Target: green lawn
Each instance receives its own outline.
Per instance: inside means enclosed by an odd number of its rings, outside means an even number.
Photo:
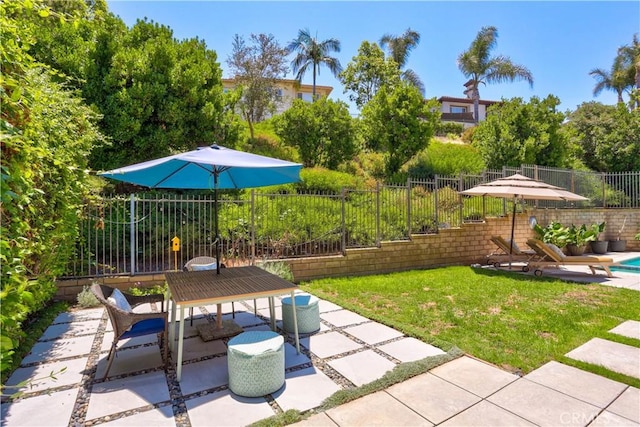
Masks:
[[[317,280],[300,284],[302,289],[446,350],[455,346],[467,353],[513,372],[527,373],[552,360],[580,367],[638,387],[639,380],[565,358],[564,354],[595,337],[599,337],[640,347],[640,341],[611,334],[606,332],[627,319],[640,320],[640,294],[636,291],[605,286],[570,283],[548,278],[536,278],[515,273],[460,267],[448,267],[381,275]]]

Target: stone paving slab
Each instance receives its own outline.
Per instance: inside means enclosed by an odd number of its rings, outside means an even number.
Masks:
[[[298,427],[302,426],[307,427],[338,427],[338,425],[324,412],[314,415],[300,422],[294,424],[292,425]]]
[[[640,348],[598,338],[593,339],[564,355],[570,358],[597,365],[602,366],[613,371],[636,378],[640,378]]]
[[[380,378],[388,371],[392,370],[396,365],[392,362],[376,353],[372,350],[366,350],[350,355],[329,361],[328,364],[351,382],[357,386],[361,386]]]
[[[376,322],[369,322],[360,325],[344,328],[343,331],[351,335],[368,344],[372,345],[404,336],[402,333],[394,329]]]
[[[332,421],[341,426],[432,426],[433,424],[405,405],[386,392],[381,391],[363,397],[356,400],[328,410],[327,415]]]
[[[430,373],[477,395],[481,397],[486,397],[496,392],[507,385],[518,379],[518,377],[505,371],[481,361],[465,356],[463,356],[443,365],[437,367],[431,370]]]
[[[630,387],[622,393],[623,394],[607,408],[608,411],[626,418],[632,421],[640,424],[640,389],[634,387]]]
[[[640,426],[640,424],[610,412],[604,410],[588,427],[610,427],[614,426],[619,427],[636,427]]]
[[[598,407],[586,403],[557,391],[525,379],[521,378],[491,396],[487,400],[535,424],[543,426],[584,426],[594,419],[600,411]]]
[[[227,358],[228,357],[224,356],[184,365],[182,369],[182,378],[180,383],[180,387],[183,395],[187,395],[201,391],[221,386],[228,383]]]
[[[60,314],[53,320],[52,324],[68,323],[73,322],[77,322],[91,320],[100,320],[105,312],[105,308],[94,308],[90,309],[85,309],[74,311],[68,311]]]
[[[99,426],[127,427],[139,427],[143,426],[164,427],[175,427],[176,423],[173,414],[173,407],[170,405],[159,408],[145,411],[140,413],[104,423]]]
[[[301,340],[301,343],[310,351],[320,358],[325,358],[329,357],[361,348],[363,346],[346,337],[338,332],[327,332],[327,333],[311,336]]]
[[[447,354],[444,351],[438,348],[411,337],[406,337],[399,340],[388,343],[377,347],[380,350],[403,363],[420,360],[428,357]]]
[[[430,373],[425,373],[398,384],[392,386],[385,391],[397,399],[433,424],[438,424],[460,413],[480,401],[479,397]]]
[[[285,369],[290,369],[290,368],[308,363],[312,362],[311,361],[308,356],[301,352],[297,353],[295,346],[288,343],[284,343],[285,357]]]
[[[344,309],[340,306],[336,304],[329,301],[323,300],[321,299],[318,304],[319,310],[320,313],[324,313],[334,311],[341,310]]]
[[[614,328],[609,331],[609,332],[628,337],[640,340],[640,321],[628,320]]]
[[[93,335],[65,338],[42,342],[37,342],[32,348],[31,352],[20,363],[24,365],[45,360],[56,360],[68,357],[87,355],[90,353],[95,336]]]
[[[341,389],[336,383],[318,369],[312,367],[290,372],[285,374],[285,386],[277,392],[272,395],[283,411],[294,409],[305,411],[320,406],[321,402]]]
[[[24,400],[20,400],[7,404],[3,402],[1,412],[1,425],[26,426],[42,427],[47,426],[67,426],[71,417],[79,388],[72,388],[72,389],[61,391],[34,397]]]
[[[136,408],[169,400],[169,392],[164,371],[145,374],[116,379],[96,384],[92,388],[86,415],[86,420],[90,420]]]
[[[6,383],[5,386],[14,386],[24,381],[30,381],[29,386],[22,387],[21,390],[26,393],[39,391],[64,386],[78,384],[81,382],[86,369],[88,357],[80,358],[42,364],[30,367],[16,369]],[[50,378],[51,372],[56,373],[56,379]],[[12,393],[18,390],[12,388],[10,391]]]
[[[186,401],[186,405],[189,418],[193,427],[218,425],[221,426],[246,426],[262,419],[270,417],[274,415],[273,410],[265,399],[261,397],[257,398],[247,398],[238,396],[233,394],[227,390],[213,393]],[[215,407],[215,411],[211,409]]]
[[[64,336],[75,336],[80,335],[95,334],[101,321],[102,320],[87,320],[78,322],[54,324],[48,327],[38,341],[44,341],[63,337]]]
[[[476,404],[451,418],[438,426],[448,427],[471,426],[511,427],[524,426],[524,427],[536,425],[516,415],[485,400]]]
[[[155,343],[157,343],[158,339],[157,335],[150,334],[152,335],[148,335],[127,339],[119,340],[117,343],[117,350],[128,348]],[[103,338],[101,345],[100,352],[108,352],[110,349],[113,342],[114,333],[111,331],[104,333]]]
[[[164,363],[162,359],[161,351],[158,345],[143,347],[132,349],[128,349],[118,350],[115,358],[108,373],[109,377],[136,372],[142,370],[146,370],[163,367]],[[96,372],[96,378],[103,378],[106,370],[108,353],[102,353],[98,362]]]
[[[524,377],[529,380],[571,396],[600,408],[605,408],[619,396],[628,386],[624,384],[606,378],[583,370],[552,361],[533,371]]]
[[[324,313],[320,313],[320,318],[337,327],[341,327],[353,325],[362,323],[369,322],[369,319],[347,310],[340,310],[336,311],[328,312]]]

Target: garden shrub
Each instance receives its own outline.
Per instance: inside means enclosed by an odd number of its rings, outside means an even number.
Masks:
[[[454,135],[457,137],[463,134],[464,129],[464,125],[459,123],[449,122],[445,122],[439,121],[436,126],[435,133],[436,136],[443,136]]]
[[[88,308],[95,307],[101,304],[91,291],[89,286],[85,285],[82,290],[77,296],[77,303],[79,307]]]
[[[446,143],[432,141],[428,148],[417,154],[412,160],[407,163],[406,168],[409,175],[413,178],[432,178],[436,175],[447,176],[455,176],[461,173],[469,174],[480,173],[485,169],[485,164],[477,149],[470,145]]]
[[[55,278],[64,272],[70,258],[74,253],[79,215],[87,190],[87,158],[92,147],[99,146],[102,139],[95,125],[97,118],[94,112],[78,98],[59,84],[53,82],[48,71],[35,62],[27,53],[32,41],[27,23],[19,21],[29,14],[37,16],[38,12],[31,2],[13,2],[3,5],[4,13],[0,15],[0,35],[2,40],[14,40],[15,43],[0,43],[0,53],[8,66],[3,68],[3,81],[0,101],[3,107],[0,129],[2,136],[2,169],[0,191],[2,206],[2,221],[0,231],[0,260],[2,267],[0,278],[0,299],[3,303],[0,318],[0,368],[3,372],[9,368],[12,356],[25,336],[22,325],[29,315],[44,307],[56,292]]]

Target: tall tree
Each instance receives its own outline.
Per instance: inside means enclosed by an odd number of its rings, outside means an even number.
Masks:
[[[299,152],[305,167],[321,166],[331,169],[336,169],[343,161],[351,159],[356,152],[356,141],[354,119],[351,118],[347,105],[343,102],[330,100],[325,97],[312,103],[296,99],[291,108],[273,119],[276,133],[281,139],[284,144],[297,148]]]
[[[478,149],[488,168],[497,169],[507,166],[518,166],[522,164],[534,164],[546,166],[563,167],[568,166],[568,154],[569,138],[562,125],[566,117],[562,112],[556,110],[560,102],[558,98],[550,95],[542,100],[533,96],[528,103],[519,98],[505,99],[500,103],[490,107],[491,114],[477,126],[472,138],[473,144]]]
[[[322,41],[318,41],[317,37],[312,37],[308,29],[300,29],[297,38],[290,42],[286,49],[288,53],[297,53],[291,64],[291,68],[296,75],[296,78],[300,82],[310,67],[313,67],[313,81],[312,96],[315,101],[316,95],[316,75],[320,75],[320,65],[326,65],[335,77],[342,71],[342,66],[337,58],[330,56],[334,52],[340,52],[341,48],[339,40],[332,38]]]
[[[601,68],[597,68],[590,71],[589,74],[597,80],[597,82],[593,90],[593,95],[598,96],[604,89],[615,91],[617,95],[617,103],[624,103],[623,94],[624,92],[629,90],[633,85],[633,79],[630,84],[628,77],[628,71],[624,66],[624,57],[618,54],[610,71],[608,71]]]
[[[383,86],[369,103],[362,109],[362,117],[363,131],[368,149],[383,152],[385,157],[385,174],[387,178],[392,178],[395,173],[399,171],[403,164],[409,160],[417,153],[428,146],[429,141],[435,132],[435,128],[440,117],[440,112],[437,101],[433,99],[425,101],[417,88],[405,82],[392,86]]]
[[[478,123],[480,93],[479,95],[479,84],[487,84],[507,82],[512,82],[518,80],[525,80],[533,87],[533,77],[531,72],[524,66],[513,63],[510,58],[502,55],[495,56],[491,56],[491,51],[496,47],[498,34],[497,29],[492,26],[482,28],[470,46],[468,50],[460,54],[457,59],[458,67],[465,76],[470,79],[473,84],[472,98],[474,102],[474,120]]]
[[[419,44],[420,38],[420,33],[409,28],[402,35],[397,36],[386,33],[380,40],[380,45],[382,49],[387,49],[392,59],[398,64],[398,68],[402,70],[406,66],[410,52]],[[407,69],[402,72],[402,79],[417,87],[423,95],[425,91],[424,84],[415,71],[411,69]]]
[[[113,141],[111,146],[92,152],[92,167],[105,169],[168,155],[174,152],[192,149],[200,144],[216,142],[214,136],[216,128],[222,119],[223,101],[221,79],[222,74],[215,52],[207,49],[205,43],[197,38],[178,41],[169,27],[145,20],[139,20],[131,29],[113,34],[100,34],[97,41],[107,52],[95,50],[95,63],[104,68],[89,67],[86,96],[88,102],[93,103],[102,114],[101,127],[106,135]],[[120,25],[114,24],[113,28],[118,29]]]
[[[637,34],[634,34],[632,42],[630,45],[625,45],[618,50],[618,56],[623,64],[627,71],[629,80],[632,86],[635,86],[635,91],[632,91],[631,98],[631,105],[635,104],[635,108],[640,108],[640,42]]]
[[[277,81],[285,76],[287,71],[286,61],[287,49],[281,47],[272,34],[250,35],[251,44],[247,44],[242,36],[235,34],[232,52],[227,61],[236,82],[242,89],[242,96],[237,104],[249,127],[251,138],[254,138],[254,123],[264,120],[268,114],[276,110],[280,98],[277,91]]]
[[[381,48],[375,43],[363,41],[360,46],[357,54],[340,74],[340,79],[344,87],[344,93],[351,92],[349,99],[355,103],[359,109],[362,109],[375,95],[380,88],[384,86],[393,86],[400,82],[400,71],[395,62],[391,58],[386,58]]]

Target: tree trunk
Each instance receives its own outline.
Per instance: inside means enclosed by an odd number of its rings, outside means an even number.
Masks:
[[[316,64],[314,61],[313,74],[313,78],[312,97],[312,101],[315,101],[316,99]]]
[[[474,120],[476,124],[479,122],[479,102],[480,98],[479,91],[476,84],[474,88],[473,93],[474,113]]]

